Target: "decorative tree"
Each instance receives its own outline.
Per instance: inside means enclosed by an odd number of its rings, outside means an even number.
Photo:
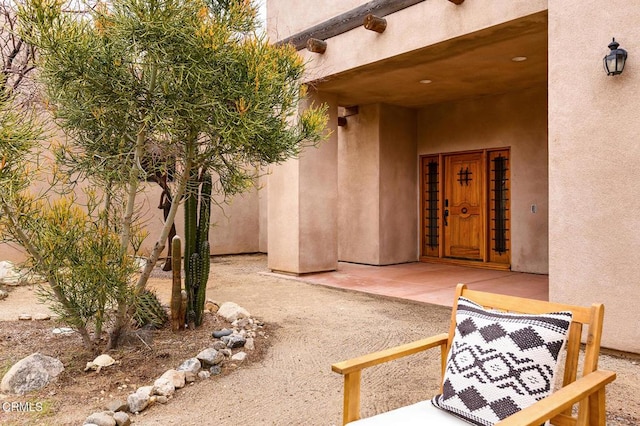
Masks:
[[[299,82],[305,65],[292,46],[272,46],[256,32],[256,9],[249,0],[116,0],[87,9],[81,14],[64,11],[60,0],[28,0],[21,12],[24,23],[24,35],[40,52],[40,75],[46,87],[51,111],[71,142],[59,155],[70,175],[87,178],[124,203],[120,216],[108,215],[108,222],[120,233],[123,252],[131,249],[135,204],[141,181],[149,171],[141,167],[150,146],[161,152],[161,157],[175,163],[173,202],[161,233],[135,286],[137,294],[142,291],[167,239],[180,200],[186,196],[187,209],[191,212],[194,204],[207,205],[198,194],[206,176],[214,176],[212,192],[226,196],[247,190],[264,167],[298,155],[303,146],[319,142],[326,123],[325,107],[315,107],[307,109],[292,127],[290,118],[298,113],[298,103],[305,90]],[[203,305],[207,277],[196,273],[188,286],[193,322],[199,317],[196,306]],[[111,342],[115,342],[126,322],[128,307],[125,300],[120,300],[117,322],[111,334]],[[202,236],[195,248],[185,248],[187,263],[195,253],[208,265],[206,245]],[[200,235],[208,230],[207,217],[200,217]],[[193,268],[205,271],[209,269],[201,263]],[[111,203],[105,203],[105,212],[112,212]]]

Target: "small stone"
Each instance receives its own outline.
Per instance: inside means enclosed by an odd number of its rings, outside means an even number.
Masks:
[[[39,321],[44,321],[49,320],[51,319],[51,315],[44,313],[38,313],[33,316],[33,318],[34,320]]]
[[[0,288],[0,300],[4,299],[8,297],[8,292],[4,290],[1,290]]]
[[[27,314],[23,313],[18,316],[18,320],[25,321],[30,321],[32,318],[33,317],[29,314]]]
[[[218,330],[214,331],[212,334],[213,337],[218,339],[225,336],[231,335],[233,332],[232,330],[228,329],[224,328],[226,329]]]
[[[222,371],[221,367],[218,365],[213,365],[209,370],[210,374],[214,376],[220,375]]]
[[[233,355],[233,351],[232,353],[231,349],[223,349],[220,351],[225,357],[229,358]]]
[[[127,401],[129,407],[129,411],[133,413],[137,413],[143,411],[152,401],[151,395],[155,386],[145,386],[139,388],[136,392],[128,396]]]
[[[233,327],[238,327],[243,328],[247,327],[250,323],[250,319],[248,318],[240,318],[242,319],[238,319],[231,324],[235,326]]]
[[[157,396],[156,397],[156,402],[160,404],[165,404],[167,403],[169,398],[167,396],[159,395]]]
[[[185,371],[185,382],[187,383],[191,383],[195,382],[197,376],[195,375],[197,374],[191,371]]]
[[[153,395],[154,386],[142,386],[136,390],[136,393],[141,395],[144,396],[149,397],[152,395]]]
[[[220,304],[215,301],[210,299],[207,299],[206,303],[205,301],[205,310],[207,310],[210,312],[215,313],[218,311]]]
[[[246,340],[243,335],[237,334],[232,334],[234,335],[227,336],[221,340],[227,345],[227,347],[232,349],[234,348],[238,348],[243,347],[246,341]]]
[[[242,362],[246,359],[247,355],[245,352],[239,352],[235,354],[231,357],[231,361]]]
[[[201,362],[196,358],[190,358],[182,363],[176,370],[179,371],[189,371],[195,374],[199,373],[198,372],[201,368]]]
[[[166,378],[170,380],[175,388],[178,389],[184,387],[185,383],[185,375],[186,377],[185,371],[179,371],[171,369],[165,372],[160,378]]]
[[[116,426],[116,421],[114,418],[112,413],[108,412],[97,412],[99,413],[94,413],[87,417],[84,424],[94,424],[98,426]]]
[[[210,377],[211,375],[212,374],[208,371],[201,371],[198,373],[198,377],[201,379],[206,379]]]
[[[226,302],[222,305],[221,305],[217,313],[219,315],[223,317],[226,321],[232,322],[240,318],[246,318],[251,316],[249,312],[235,303],[231,302]]]
[[[254,340],[253,338],[247,338],[244,347],[246,349],[252,351],[255,349],[255,345]]]
[[[128,407],[127,408],[127,403],[119,399],[112,401],[105,406],[107,407],[105,407],[107,411],[117,412],[122,411],[126,411]]]
[[[129,415],[126,413],[121,411],[117,411],[119,412],[114,413],[113,417],[116,422],[117,426],[127,426],[131,425],[131,421]]]
[[[74,332],[75,331],[71,328],[65,327],[61,327],[59,328],[54,328],[52,331],[52,333],[58,335],[62,335],[73,334]]]
[[[138,413],[144,410],[148,406],[150,401],[150,397],[148,396],[141,395],[137,393],[133,393],[128,396],[127,400],[130,412],[134,413]]]
[[[166,396],[172,396],[175,392],[175,387],[170,379],[166,377],[161,377],[156,379],[154,383],[154,388],[153,393],[157,395]]]
[[[224,360],[224,355],[220,353],[216,350],[212,348],[207,348],[199,353],[196,357],[201,363],[209,365],[216,365],[220,363]]]
[[[213,349],[220,350],[224,349],[226,348],[226,344],[223,342],[218,340],[218,341],[213,342],[213,346],[212,344]]]

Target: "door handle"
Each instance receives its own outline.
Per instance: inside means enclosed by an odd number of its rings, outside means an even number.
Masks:
[[[448,223],[447,218],[449,215],[449,211],[448,209],[449,205],[449,201],[450,200],[446,199],[444,201],[445,208],[443,217],[444,221],[444,226],[448,226]]]

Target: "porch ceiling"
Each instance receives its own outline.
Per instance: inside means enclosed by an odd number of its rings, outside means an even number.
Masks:
[[[332,76],[314,83],[318,90],[337,94],[339,105],[344,106],[378,103],[385,103],[408,107],[415,107],[519,90],[547,82],[547,12],[542,12],[496,26]],[[515,63],[511,58],[525,56],[527,60]],[[432,80],[431,84],[422,84],[420,80]]]

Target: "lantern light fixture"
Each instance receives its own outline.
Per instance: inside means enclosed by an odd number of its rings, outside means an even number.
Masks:
[[[621,74],[623,71],[627,57],[627,51],[619,48],[619,43],[616,42],[614,37],[612,41],[608,46],[610,50],[609,54],[604,57],[603,62],[605,70],[609,76],[613,76]]]

